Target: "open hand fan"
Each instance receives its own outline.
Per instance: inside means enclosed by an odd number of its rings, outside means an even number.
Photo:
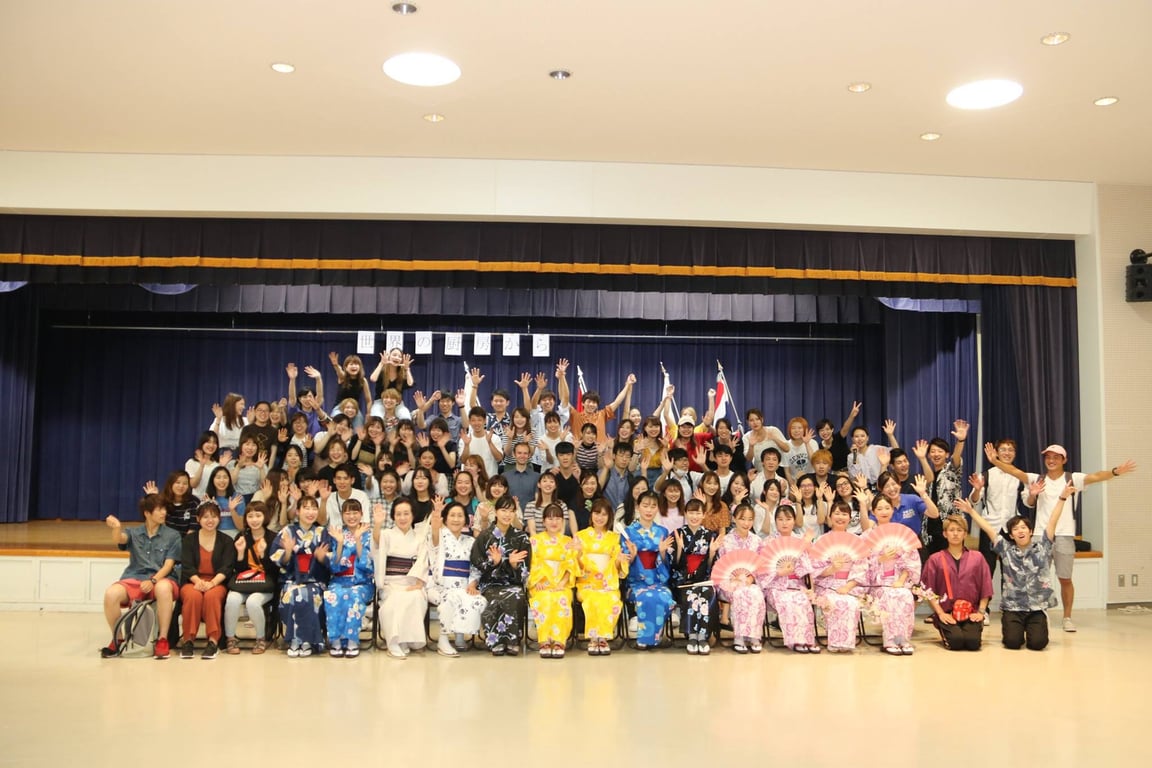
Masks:
[[[773,539],[766,540],[760,549],[759,556],[767,562],[770,575],[776,574],[782,561],[786,559],[798,560],[807,549],[809,545],[807,540],[791,536],[785,537],[781,536]]]
[[[711,578],[714,585],[718,587],[728,587],[732,581],[737,580],[746,573],[755,577],[770,575],[771,570],[767,562],[755,552],[748,550],[738,550],[724,555],[716,560],[712,567]]]
[[[834,531],[823,535],[813,543],[809,549],[809,554],[812,559],[826,562],[834,559],[839,555],[843,555],[850,561],[854,562],[868,559],[870,550],[861,537],[845,532],[838,532]]]
[[[869,553],[880,553],[886,551],[904,552],[918,549],[922,545],[921,541],[909,527],[898,523],[886,523],[875,526],[862,537]]]

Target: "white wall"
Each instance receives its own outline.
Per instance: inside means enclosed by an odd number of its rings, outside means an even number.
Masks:
[[[645,222],[830,229],[1076,236],[1091,233],[1094,189],[1092,184],[863,173],[609,163],[367,158],[187,156],[34,153],[0,152],[0,211],[93,214],[388,218],[437,218]]]

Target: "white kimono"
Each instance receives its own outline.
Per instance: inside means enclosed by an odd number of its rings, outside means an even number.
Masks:
[[[482,612],[487,601],[481,594],[469,595],[466,590],[468,583],[479,580],[479,573],[471,568],[469,562],[475,539],[465,529],[458,538],[446,528],[441,528],[438,547],[429,546],[429,560],[431,567],[431,575],[426,589],[429,603],[439,606],[439,617],[443,632],[473,635],[479,631]]]
[[[420,646],[426,643],[424,619],[427,608],[424,586],[428,578],[427,537],[426,526],[419,525],[405,533],[396,528],[382,528],[374,555],[376,580],[381,595],[380,624],[382,633],[387,642]],[[389,557],[393,562],[389,568]],[[415,586],[420,589],[408,589]]]

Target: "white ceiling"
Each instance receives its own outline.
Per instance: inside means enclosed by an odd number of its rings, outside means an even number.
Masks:
[[[1151,0],[695,0],[414,0],[420,12],[404,18],[390,11],[390,0],[0,0],[0,149],[34,151],[542,159],[732,165],[1152,184],[1152,79]],[[451,56],[464,70],[459,82],[440,88],[420,88],[394,83],[380,71],[385,58],[412,49]],[[1020,101],[996,110],[966,113],[945,105],[944,96],[953,85],[991,77],[1015,78],[1026,88]],[[1040,45],[1042,35],[1069,31],[1072,40],[1058,48]],[[851,94],[845,86],[859,79],[874,84],[867,94]],[[574,73],[566,83],[550,80],[546,72],[563,67]],[[297,72],[278,75],[268,65],[291,61]],[[1094,107],[1095,97],[1118,95],[1115,107]],[[421,118],[427,112],[444,113],[446,121],[434,125]],[[944,134],[938,143],[918,139],[927,130]]]

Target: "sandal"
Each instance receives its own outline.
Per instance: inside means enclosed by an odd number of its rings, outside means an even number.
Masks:
[[[902,656],[903,654],[902,650],[897,646],[886,646],[883,650],[890,655],[898,656]]]
[[[256,640],[252,650],[252,654],[257,655],[262,654],[266,651],[267,645],[267,641],[262,638]]]

